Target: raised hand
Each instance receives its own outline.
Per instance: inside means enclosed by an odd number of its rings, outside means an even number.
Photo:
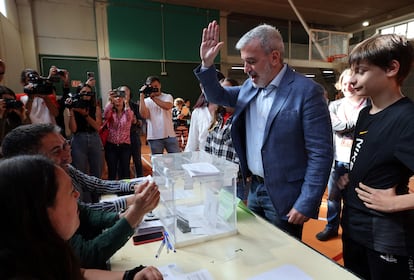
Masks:
[[[153,182],[149,182],[147,181],[142,183],[135,187],[134,201],[132,204],[123,215],[127,220],[131,226],[131,227],[135,228],[142,220],[145,214],[151,211],[158,205],[160,198],[160,193],[157,185]]]
[[[219,42],[219,25],[215,20],[209,23],[208,27],[203,29],[202,40],[200,47],[200,57],[202,62],[202,66],[207,68],[214,64],[214,59],[215,59],[224,43],[225,42]]]
[[[135,194],[136,198],[135,203],[138,207],[142,208],[145,213],[145,214],[151,211],[157,206],[160,199],[160,193],[157,185],[153,182],[146,181],[140,185],[135,189]]]

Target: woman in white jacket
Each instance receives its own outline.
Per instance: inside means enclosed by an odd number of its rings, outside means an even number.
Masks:
[[[202,87],[202,92],[193,108],[187,143],[184,151],[186,152],[199,151],[204,150],[205,145],[207,136],[209,131],[208,130],[209,126],[211,125],[212,117],[218,105],[207,102]]]

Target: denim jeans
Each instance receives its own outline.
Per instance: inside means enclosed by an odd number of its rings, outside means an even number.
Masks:
[[[338,161],[335,160],[330,175],[328,183],[328,198],[327,221],[326,230],[333,231],[337,232],[339,227],[340,221],[341,212],[342,204],[342,195],[341,191],[338,187],[337,183],[339,178],[344,174],[349,172],[349,163]]]
[[[258,215],[265,219],[280,229],[286,232],[300,240],[302,236],[303,225],[298,225],[292,224],[287,222],[287,217],[281,217],[276,210],[267,192],[265,185],[262,183],[260,183],[253,179],[251,183],[247,201],[248,208]]]
[[[108,169],[108,180],[125,179],[130,179],[130,168],[131,148],[131,144],[114,144],[107,141],[105,148],[105,158],[107,163]]]
[[[158,139],[154,139],[148,140],[149,145],[150,145],[152,155],[153,154],[162,154],[165,148],[168,153],[176,153],[180,152],[180,150],[177,139],[176,137],[166,137],[168,138]]]
[[[72,157],[72,165],[83,172],[90,175],[100,178],[102,174],[103,164],[103,146],[100,138],[97,132],[79,132],[74,134],[71,141]]]
[[[243,179],[239,179],[239,177],[236,181],[236,191],[237,197],[241,199],[242,201],[246,201],[247,199],[248,193],[247,189],[248,190],[250,186],[250,182],[246,183],[243,182]]]
[[[135,177],[142,177],[143,175],[142,165],[141,156],[141,145],[140,132],[138,131],[131,131],[130,137],[131,141],[131,153],[134,164],[135,170]]]
[[[78,132],[73,135],[71,142],[72,165],[76,168],[85,173],[96,177],[101,178],[102,174],[103,166],[103,146],[100,138],[97,132]],[[99,195],[86,191],[84,191],[82,200],[85,202],[99,202]]]

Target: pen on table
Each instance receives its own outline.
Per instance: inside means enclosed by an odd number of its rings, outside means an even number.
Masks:
[[[169,235],[167,231],[165,231],[164,233],[164,237],[165,236],[168,248],[175,253],[176,251],[171,240]]]
[[[158,258],[159,257],[162,250],[165,244],[165,239],[163,239],[161,243],[159,248],[155,257]]]

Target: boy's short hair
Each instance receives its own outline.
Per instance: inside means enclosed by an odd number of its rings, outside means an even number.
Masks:
[[[411,42],[409,42],[405,36],[393,34],[379,35],[377,34],[367,39],[356,45],[349,55],[349,65],[353,65],[358,64],[362,61],[366,61],[371,64],[378,66],[384,70],[388,69],[392,60],[395,60],[399,62],[400,66],[397,76],[397,82],[400,86],[404,80],[408,75],[411,69],[413,62],[413,46]]]

